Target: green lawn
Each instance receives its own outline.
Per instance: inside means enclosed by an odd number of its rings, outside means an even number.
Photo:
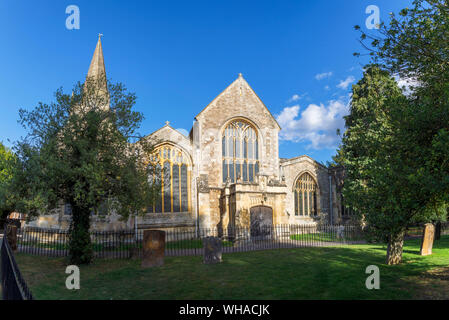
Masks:
[[[223,264],[215,265],[203,265],[201,257],[167,257],[163,267],[142,269],[139,260],[97,260],[91,265],[81,267],[81,290],[70,291],[65,288],[65,268],[67,264],[64,258],[37,257],[24,254],[17,254],[17,262],[36,299],[289,299],[399,299],[422,298],[449,298],[449,278],[447,277],[449,261],[449,236],[445,236],[434,244],[434,255],[423,257],[419,256],[420,240],[407,240],[404,250],[404,263],[397,266],[385,266],[385,247],[381,245],[356,245],[348,247],[283,249],[243,253],[223,254]],[[374,264],[380,267],[380,290],[369,290],[365,289],[366,267]]]
[[[336,233],[322,232],[318,232],[316,233],[311,233],[295,234],[290,236],[290,239],[295,240],[306,242],[314,241],[329,242],[336,242],[344,240],[350,241],[354,241],[361,240],[361,239],[355,237],[345,236],[341,239],[338,238]]]

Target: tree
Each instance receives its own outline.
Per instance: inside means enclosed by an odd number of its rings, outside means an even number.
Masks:
[[[0,219],[6,218],[9,213],[14,210],[14,196],[11,194],[10,189],[11,182],[13,178],[13,171],[15,158],[14,154],[11,150],[7,148],[0,142]]]
[[[410,184],[405,181],[410,173],[411,168],[407,166],[398,149],[400,145],[397,122],[407,101],[395,81],[388,72],[375,65],[371,65],[365,70],[363,78],[353,87],[353,92],[349,115],[345,119],[347,129],[343,137],[339,158],[345,168],[346,175],[344,190],[345,203],[363,216],[372,237],[388,243],[387,256],[387,264],[395,264],[400,262],[402,255],[403,236],[414,204],[409,202],[411,189],[409,191]]]
[[[91,212],[96,211],[106,200],[111,210],[127,219],[130,214],[143,213],[153,202],[158,192],[158,186],[148,183],[148,176],[154,174],[154,167],[148,164],[146,156],[151,153],[151,145],[148,139],[141,139],[136,143],[130,143],[131,139],[140,138],[136,132],[143,118],[142,114],[131,110],[136,100],[135,94],[127,92],[122,84],[110,84],[104,76],[86,79],[85,84],[77,83],[71,95],[64,94],[61,88],[55,92],[56,102],[49,104],[40,103],[31,111],[20,110],[20,121],[29,132],[26,138],[16,144],[16,153],[18,157],[17,176],[14,184],[16,192],[20,195],[19,209],[32,215],[43,214],[59,206],[62,201],[72,207],[72,220],[70,225],[69,252],[70,262],[76,264],[89,263],[93,255],[89,232]]]
[[[370,52],[373,62],[379,64],[380,73],[369,67],[361,82],[354,87],[351,114],[346,121],[347,131],[343,139],[343,159],[348,175],[344,190],[345,199],[358,211],[363,213],[376,237],[388,242],[387,264],[395,264],[401,262],[403,232],[408,224],[418,221],[427,221],[441,217],[443,210],[439,210],[444,203],[448,203],[449,184],[449,65],[446,60],[449,55],[449,27],[447,23],[449,16],[448,2],[441,0],[415,0],[412,9],[401,10],[399,19],[393,13],[389,25],[382,23],[378,34],[372,36],[362,31],[361,42]],[[398,96],[392,76],[414,84],[404,92],[407,96]],[[372,77],[377,73],[378,81],[368,83],[368,77]],[[363,91],[364,84],[377,89]],[[378,90],[384,86],[380,83],[388,84],[389,90]]]

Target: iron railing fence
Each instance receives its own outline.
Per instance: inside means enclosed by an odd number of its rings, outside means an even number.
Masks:
[[[407,236],[405,237],[420,237],[423,235],[424,229],[424,224],[415,224],[407,227],[405,235]],[[440,222],[440,226],[438,226],[438,223],[434,223],[435,227],[435,233],[438,233],[438,228],[440,228],[440,236],[445,235],[449,235],[449,221],[445,221],[447,222]]]
[[[1,269],[2,295],[3,300],[33,300],[32,294],[23,278],[15,260],[12,250],[6,237],[6,229],[5,231],[1,246]]]
[[[287,225],[263,226],[244,228],[237,227],[223,228],[197,229],[188,227],[165,229],[166,233],[165,254],[169,256],[203,255],[203,237],[214,236],[221,238],[224,253],[290,248],[330,246],[335,246],[359,243],[363,242],[363,236],[360,228],[356,226],[340,225],[342,226],[318,224],[320,225]],[[121,259],[142,256],[143,229],[136,230],[98,231],[91,231],[92,249],[96,258],[114,258]],[[38,228],[34,227],[22,227],[18,232],[18,251],[26,253],[47,256],[67,256],[69,252],[69,235],[68,230]]]

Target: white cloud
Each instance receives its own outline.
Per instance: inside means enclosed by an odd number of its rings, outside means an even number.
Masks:
[[[355,81],[355,78],[352,76],[348,76],[345,80],[341,80],[339,84],[337,86],[338,88],[343,89],[347,89],[349,85]]]
[[[331,77],[333,74],[333,72],[325,72],[323,73],[322,73],[315,75],[315,79],[318,80],[320,80]]]
[[[338,145],[340,138],[336,133],[337,129],[344,130],[344,121],[343,116],[348,115],[349,105],[342,100],[332,100],[326,105],[322,105],[310,104],[306,109],[300,112],[300,105],[285,107],[277,117],[277,120],[282,128],[280,135],[280,139],[295,142],[309,142],[308,148],[317,149],[330,148],[334,148]]]
[[[413,93],[413,89],[414,87],[418,87],[420,84],[418,80],[413,78],[400,78],[399,76],[395,76],[394,78],[398,85],[402,90],[404,94],[404,95],[408,96],[412,94]]]
[[[299,95],[300,94],[295,94],[287,101],[288,103],[298,101],[304,98],[307,94],[306,92],[305,94]]]

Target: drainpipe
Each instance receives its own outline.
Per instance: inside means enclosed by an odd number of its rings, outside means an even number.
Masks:
[[[330,224],[333,225],[333,214],[332,197],[332,177],[333,176],[329,175],[329,204],[330,220]]]

